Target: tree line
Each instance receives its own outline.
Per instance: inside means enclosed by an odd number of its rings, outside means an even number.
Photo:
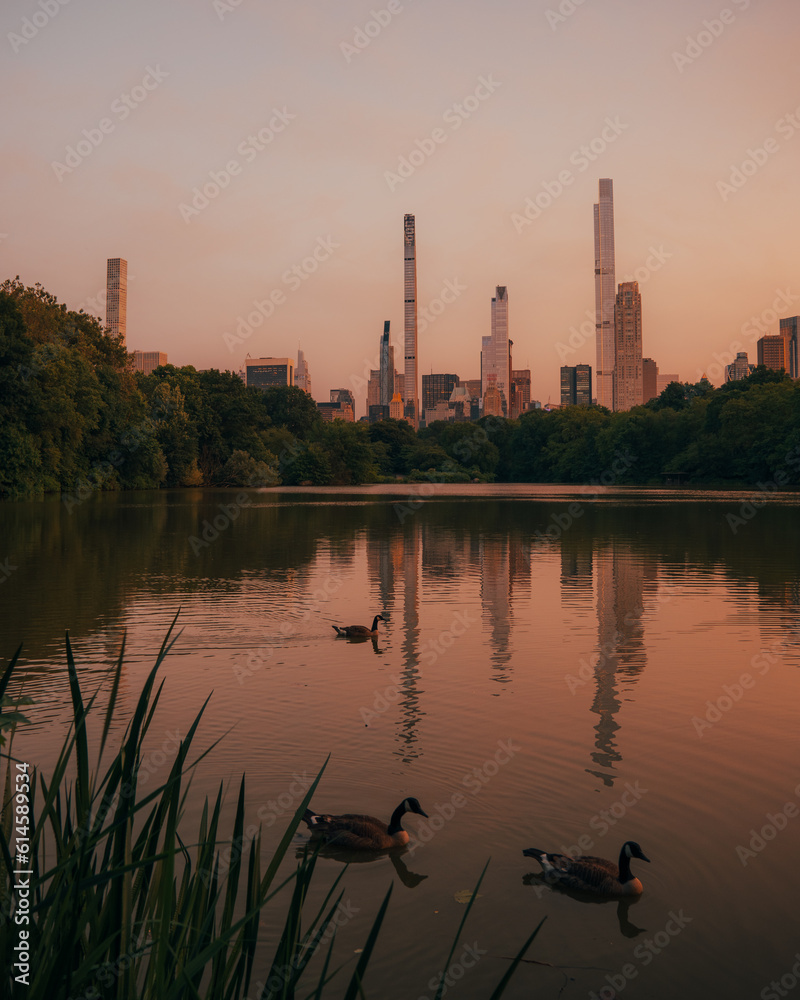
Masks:
[[[514,421],[491,416],[464,423],[436,422],[416,433],[407,422],[388,419],[373,424],[324,421],[313,399],[297,387],[247,388],[236,373],[165,365],[146,376],[136,372],[121,340],[110,337],[93,315],[68,310],[38,284],[31,288],[14,279],[0,285],[0,493],[14,497],[61,491],[78,502],[94,491],[196,486],[347,485],[393,481],[480,482],[659,485],[665,473],[681,473],[691,484],[773,484],[778,487],[800,483],[800,383],[762,366],[747,378],[715,389],[705,380],[695,384],[672,383],[657,399],[626,412],[612,413],[599,406],[529,411]]]

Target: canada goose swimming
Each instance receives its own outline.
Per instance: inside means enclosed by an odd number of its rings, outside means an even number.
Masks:
[[[549,853],[533,848],[523,850],[524,855],[538,860],[548,881],[556,882],[566,888],[607,896],[640,895],[644,889],[640,880],[632,875],[630,868],[631,857],[650,862],[636,842],[628,841],[622,845],[618,866],[608,860],[592,856],[580,856],[572,858],[567,855]]]
[[[377,625],[378,621],[387,621],[380,613],[374,617],[371,629],[362,625],[340,626],[334,625],[332,626],[336,631],[338,635],[353,638],[369,637],[378,635]]]
[[[318,814],[307,808],[303,818],[313,836],[320,836],[329,844],[345,848],[361,850],[382,850],[406,845],[409,841],[409,835],[401,826],[402,816],[407,812],[412,812],[427,818],[417,799],[409,796],[393,812],[388,826],[379,819],[367,815],[355,814],[345,814],[337,816]]]

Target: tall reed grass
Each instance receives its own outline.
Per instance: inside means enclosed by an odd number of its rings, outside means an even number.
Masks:
[[[265,859],[259,832],[244,849],[245,779],[241,779],[231,835],[226,841],[219,832],[224,820],[221,787],[211,805],[206,798],[194,843],[184,842],[178,829],[193,769],[216,744],[203,751],[191,764],[186,762],[207,700],[182,741],[166,781],[150,792],[139,788],[137,778],[144,742],[158,705],[164,681],[156,686],[157,672],[175,641],[173,621],[116,751],[103,763],[119,691],[125,643],[113,668],[95,766],[91,768],[87,719],[96,709],[97,694],[85,704],[68,635],[66,653],[73,719],[51,775],[34,770],[29,780],[29,910],[22,909],[13,881],[25,879],[16,852],[13,818],[21,816],[14,785],[13,725],[8,729],[0,827],[0,949],[3,996],[16,1000],[202,1000],[290,1000],[338,995],[350,1000],[367,997],[364,979],[391,897],[391,886],[381,902],[354,969],[335,958],[337,909],[343,897],[344,868],[315,913],[307,915],[305,903],[315,871],[316,854],[306,850],[290,877],[278,880],[278,871],[325,768],[309,788],[275,850]],[[259,940],[260,913],[271,902],[287,910],[278,941]],[[538,931],[538,926],[524,943],[489,999],[499,998]],[[30,958],[27,982],[19,980],[19,945],[23,929],[29,932]],[[20,655],[19,649],[0,678],[0,704],[6,704],[6,692]],[[266,985],[253,983],[254,962],[263,967],[272,954]],[[469,903],[443,969],[448,968],[473,902]],[[290,884],[290,901],[275,898]],[[435,997],[439,1000],[445,987],[443,979]]]

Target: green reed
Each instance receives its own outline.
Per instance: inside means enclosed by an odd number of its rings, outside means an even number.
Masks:
[[[4,997],[33,1000],[239,1000],[249,996],[255,956],[274,953],[266,982],[254,987],[257,1000],[294,1000],[295,996],[322,998],[337,972],[336,992],[347,1000],[365,997],[363,982],[391,896],[391,885],[382,901],[346,987],[342,963],[335,966],[336,914],[344,893],[338,889],[347,869],[339,874],[316,913],[309,917],[304,907],[318,856],[306,849],[293,874],[279,882],[276,875],[325,768],[325,764],[309,788],[272,855],[263,860],[260,831],[244,848],[245,782],[242,776],[230,840],[221,838],[222,787],[211,806],[206,798],[195,843],[186,844],[178,831],[193,768],[216,746],[215,742],[189,765],[186,759],[208,701],[201,708],[181,744],[166,781],[151,791],[140,789],[137,778],[145,738],[159,702],[163,681],[156,687],[156,675],[172,644],[173,621],[114,756],[102,764],[119,690],[125,643],[114,666],[95,767],[91,770],[87,721],[97,696],[84,703],[69,637],[66,646],[73,719],[50,778],[35,769],[29,778],[29,923],[17,922],[27,911],[12,907],[12,890],[19,864],[11,852],[15,808],[13,728],[10,724],[0,820],[0,954]],[[291,895],[283,926],[279,941],[258,942],[260,911],[291,883]],[[20,932],[27,929],[30,955],[28,982],[17,982]],[[540,927],[525,942],[489,1000],[498,999]],[[19,649],[0,678],[0,706],[20,654]],[[463,928],[463,919],[446,964],[447,969]],[[316,971],[307,968],[317,955]]]

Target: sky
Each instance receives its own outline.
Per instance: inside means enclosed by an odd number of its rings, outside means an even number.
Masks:
[[[617,281],[639,279],[643,314],[643,354],[685,381],[723,382],[722,365],[743,349],[755,362],[757,337],[778,331],[778,317],[800,314],[800,85],[798,0],[581,0],[501,0],[491,5],[468,0],[342,0],[335,4],[239,0],[6,0],[0,13],[2,83],[0,277],[42,284],[62,302],[103,317],[106,258],[129,261],[127,348],[165,351],[173,364],[239,370],[247,357],[306,355],[315,399],[325,401],[331,388],[354,388],[363,414],[366,376],[376,367],[384,320],[390,320],[393,341],[403,343],[403,214],[416,215],[420,373],[453,372],[464,378],[479,378],[481,337],[490,333],[491,300],[497,285],[507,285],[514,368],[531,368],[533,399],[559,401],[559,366],[595,362],[593,209],[601,177],[614,181]]]

